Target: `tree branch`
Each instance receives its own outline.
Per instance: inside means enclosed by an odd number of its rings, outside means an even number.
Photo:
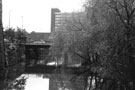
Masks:
[[[120,13],[116,5],[115,8],[114,8],[119,17],[121,21],[124,25],[127,29],[127,26],[125,22]]]
[[[79,20],[78,24],[79,23],[82,27],[85,31],[87,30],[83,24],[82,24],[80,20]]]
[[[85,60],[87,60],[89,59],[85,57],[74,51],[70,49],[71,52],[76,55],[80,57]]]
[[[75,79],[75,78],[85,73],[89,72],[90,75],[91,73],[91,77],[93,75],[97,75],[97,73],[95,73],[89,70],[92,68],[90,66],[89,68],[82,72],[77,75],[76,75],[69,80],[71,81]]]
[[[129,19],[129,13],[128,9],[127,2],[124,0],[124,7],[127,15],[127,19]]]
[[[129,16],[131,19],[131,17],[135,11],[135,8],[133,8]]]

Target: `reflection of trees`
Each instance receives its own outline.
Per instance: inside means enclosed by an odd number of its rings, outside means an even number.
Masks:
[[[23,77],[21,77],[21,78],[14,81],[13,82],[7,89],[8,90],[24,90],[25,89],[26,81],[27,78]]]
[[[53,89],[58,90],[83,90],[85,85],[84,84],[84,78],[82,77],[78,77],[73,80],[70,79],[74,76],[70,75],[56,75],[58,76],[54,75],[56,76],[50,79],[51,84],[50,82],[50,90],[55,90]]]
[[[86,78],[84,77],[87,75],[79,75],[76,73],[75,75],[74,71],[68,68],[68,69],[63,67],[62,68],[58,68],[55,70],[54,70],[53,74],[50,75],[49,80],[50,78],[49,83],[50,81],[49,86],[50,90],[84,90],[86,86],[85,81]],[[44,76],[47,77],[49,76]]]

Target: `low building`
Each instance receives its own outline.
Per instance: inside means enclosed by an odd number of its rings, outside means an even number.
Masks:
[[[51,42],[49,38],[50,37],[50,33],[47,33],[35,32],[34,31],[32,32],[28,35],[29,39],[29,43],[40,43],[38,44],[45,43],[50,43]]]

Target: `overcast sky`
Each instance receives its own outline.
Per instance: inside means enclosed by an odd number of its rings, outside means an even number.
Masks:
[[[51,8],[58,8],[63,12],[70,12],[80,10],[82,7],[82,3],[85,1],[83,0],[3,0],[3,24],[4,28],[9,27],[9,19],[10,21],[10,26],[14,28],[18,27],[22,28],[22,19],[23,21],[23,28],[24,28],[29,32],[33,31],[40,32],[50,32],[50,28],[51,14]],[[10,20],[9,18],[10,15]]]

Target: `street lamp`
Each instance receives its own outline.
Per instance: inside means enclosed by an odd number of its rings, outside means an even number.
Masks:
[[[22,30],[23,28],[23,16],[21,16],[22,22]]]
[[[9,29],[10,27],[10,19],[11,9],[9,12]]]

